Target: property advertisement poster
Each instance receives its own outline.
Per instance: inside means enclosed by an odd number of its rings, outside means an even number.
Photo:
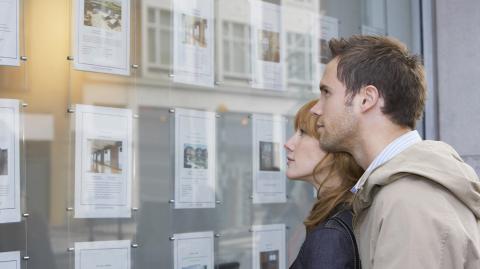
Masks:
[[[132,176],[132,112],[128,109],[111,108],[85,105],[76,105],[76,117],[75,122],[76,126],[75,141],[75,218],[127,218],[131,216]]]
[[[251,61],[252,65],[252,87],[257,88],[281,91],[286,90],[284,87],[285,73],[284,67],[285,51],[284,35],[282,31],[282,18],[281,7],[277,5],[260,1],[251,1],[251,23],[252,57]]]
[[[20,8],[19,4],[20,0],[0,0],[0,65],[18,66],[20,65],[19,61],[20,57],[19,52],[19,19],[20,13],[19,8]]]
[[[174,20],[174,81],[178,82],[210,87],[214,87],[214,9],[213,0],[173,0]]]
[[[253,203],[281,203],[286,202],[286,183],[285,166],[286,160],[284,148],[283,146],[285,142],[286,119],[282,116],[278,115],[264,115],[256,114],[252,116],[253,146],[252,150],[253,154],[252,158],[253,162],[253,180],[252,184],[253,188]]]
[[[215,208],[215,174],[216,148],[215,144],[216,138],[216,118],[214,112],[180,109],[175,109],[175,208]]]
[[[316,77],[315,75],[316,81],[316,87],[314,87],[314,92],[319,92],[320,79],[322,76],[326,66],[328,64],[330,55],[329,50],[330,52],[328,43],[330,39],[339,37],[339,22],[337,18],[325,16],[320,16],[319,20],[319,24],[318,43],[317,42],[318,50],[318,54],[317,65],[318,67]]]
[[[0,252],[0,268],[5,269],[21,269],[20,252],[18,251],[14,251],[12,252]]]
[[[174,269],[214,269],[214,245],[213,234],[212,230],[207,232],[187,233],[174,235],[175,240],[174,243]]]
[[[0,223],[18,222],[21,220],[20,205],[20,120],[19,109],[20,103],[18,100],[10,99],[0,99]]]
[[[74,67],[79,70],[124,75],[130,75],[130,0],[74,0],[74,8],[73,12],[74,16],[73,47]]]
[[[253,240],[252,238],[253,243],[252,250],[253,250],[252,257],[253,258],[252,269],[286,269],[285,240],[285,224],[274,224],[272,225],[260,225],[252,226]]]
[[[88,269],[101,268],[124,269],[131,269],[131,245],[129,240],[122,240],[120,241],[108,241],[86,242],[75,242],[74,246],[75,250],[75,269]]]

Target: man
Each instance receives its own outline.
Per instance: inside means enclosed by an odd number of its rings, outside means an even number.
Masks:
[[[310,111],[319,116],[317,127],[320,134],[320,144],[324,150],[334,152],[343,151],[351,153],[359,165],[366,171],[351,191],[356,192],[353,203],[355,216],[354,225],[363,269],[421,268],[436,269],[480,269],[480,184],[475,173],[448,144],[434,141],[422,141],[414,126],[423,112],[426,95],[426,90],[423,66],[417,58],[410,55],[404,46],[397,41],[386,37],[355,36],[348,39],[332,40],[329,44],[332,55],[320,84],[321,95],[318,102]]]

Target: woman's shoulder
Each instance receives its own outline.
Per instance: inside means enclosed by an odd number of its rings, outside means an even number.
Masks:
[[[312,230],[308,232],[300,254],[302,264],[306,264],[313,265],[310,267],[306,266],[306,268],[353,268],[354,257],[355,255],[350,236],[345,227],[338,223],[337,218],[348,221],[349,219],[352,220],[352,213],[348,210],[346,211],[342,210],[333,215],[325,221]]]
[[[348,226],[348,228],[352,229],[353,212],[349,209],[343,209],[331,215],[329,218],[307,233],[307,240],[312,239],[316,240],[320,237],[326,238],[330,238],[334,239],[340,237],[344,237],[348,238],[349,236],[348,231],[344,224]]]

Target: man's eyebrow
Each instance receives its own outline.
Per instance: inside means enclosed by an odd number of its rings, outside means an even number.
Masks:
[[[320,88],[319,86],[320,91],[326,91],[324,90],[330,91],[330,88],[328,86],[324,84],[320,84]]]

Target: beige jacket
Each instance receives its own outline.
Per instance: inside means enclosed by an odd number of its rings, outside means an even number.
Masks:
[[[413,145],[367,175],[368,179],[363,187],[355,196],[353,205],[355,214],[354,225],[363,269],[480,269],[480,183],[474,170],[461,159],[454,149],[445,143],[433,141],[422,141]]]

